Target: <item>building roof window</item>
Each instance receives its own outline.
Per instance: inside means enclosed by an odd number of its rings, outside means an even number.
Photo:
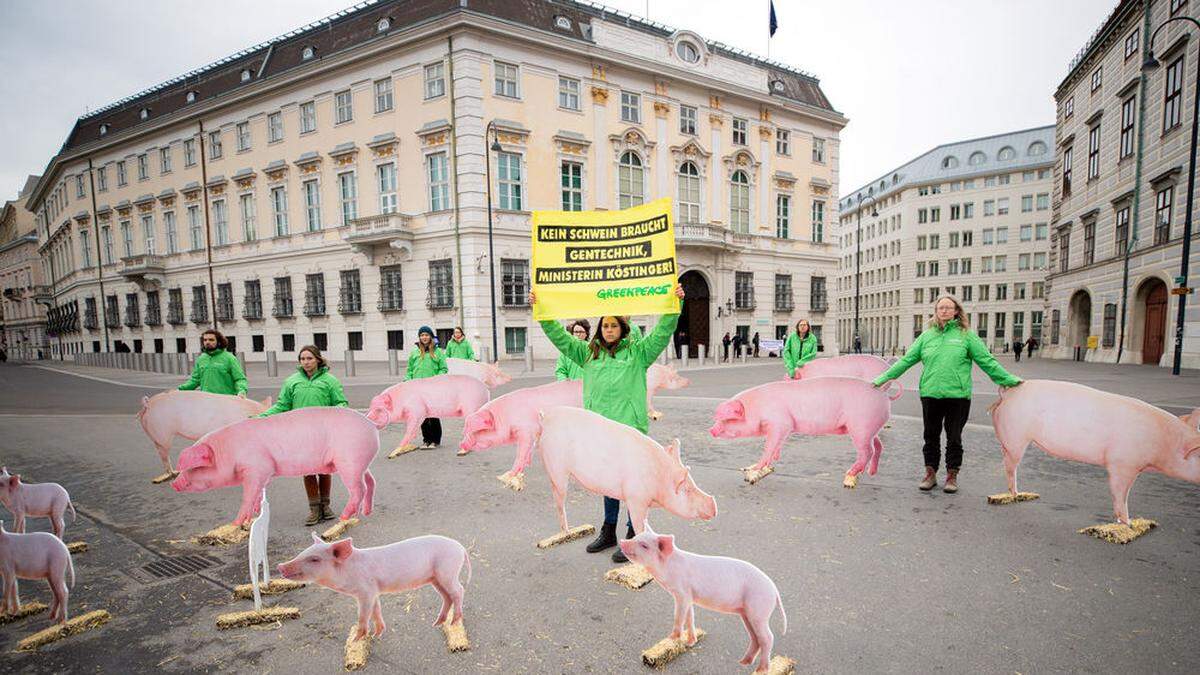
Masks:
[[[186,103],[193,103],[197,100],[198,96],[196,91],[189,91],[186,95]]]
[[[303,60],[309,60],[315,57],[315,49],[311,46],[307,46],[303,48],[301,55]]]
[[[247,68],[242,70],[240,74],[240,78],[242,82],[246,82],[250,80],[252,76],[250,69]]]
[[[700,58],[700,53],[697,47],[692,42],[684,40],[677,43],[676,48],[676,53],[680,59],[688,63],[697,63]]]
[[[942,168],[947,169],[951,169],[959,167],[959,160],[955,156],[951,155],[944,158],[942,162]]]
[[[140,111],[139,116],[141,120],[145,120],[149,119],[150,115],[150,110],[147,108],[142,108]]]
[[[390,29],[391,25],[391,21],[389,17],[384,17],[379,20],[377,24],[377,32],[384,32]]]

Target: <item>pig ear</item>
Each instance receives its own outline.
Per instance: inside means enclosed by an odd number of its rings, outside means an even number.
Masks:
[[[674,535],[659,535],[658,542],[658,549],[660,556],[664,558],[672,554],[675,550],[674,543]]]
[[[318,543],[322,544],[326,542],[314,531],[312,531],[311,536],[314,543]]]
[[[480,416],[480,420],[482,424],[482,428],[489,429],[495,429],[495,419],[492,410],[482,411]]]
[[[685,466],[681,465],[681,469],[676,477],[675,491],[678,493],[684,488],[690,476],[690,470]]]
[[[344,562],[352,553],[352,538],[345,538],[334,543],[331,548],[333,556],[338,562]]]
[[[211,446],[206,443],[200,443],[184,451],[177,466],[177,470],[181,472],[192,469],[214,465],[214,455]],[[189,454],[188,450],[192,450]]]

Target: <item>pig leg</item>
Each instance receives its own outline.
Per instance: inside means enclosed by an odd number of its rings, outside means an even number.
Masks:
[[[8,614],[12,614],[17,611],[19,604],[17,582],[15,570],[7,570],[4,572],[3,605],[4,613]]]
[[[358,612],[358,616],[354,640],[364,639],[368,634],[368,624],[374,605],[378,600],[378,594],[371,596],[356,596]]]
[[[50,517],[53,533],[62,541],[65,530],[65,524],[62,510],[57,511],[52,513]]]
[[[512,468],[509,473],[509,476],[515,476],[523,474],[524,470],[531,464],[534,443],[534,439],[527,433],[517,433],[518,451]]]
[[[646,522],[648,511],[648,505],[632,500],[626,500],[627,506],[634,530],[636,534],[641,534]]]
[[[872,441],[873,447],[873,453],[868,466],[868,472],[871,476],[876,474],[883,447],[881,440],[878,436],[875,436]]]
[[[262,492],[268,481],[259,477],[247,475],[244,480],[241,506],[234,524],[240,526],[250,522],[258,512]]]
[[[855,462],[847,472],[847,476],[856,476],[864,470],[873,453],[873,444],[871,438],[852,438],[857,451],[857,457]]]
[[[19,533],[25,533],[25,514],[23,510],[21,510],[13,513],[14,519],[14,532]]]
[[[162,443],[156,440],[155,445],[156,450],[162,462],[167,473],[172,473],[173,471],[171,464],[169,452],[170,450],[170,443]]]
[[[565,509],[565,498],[569,477],[566,473],[553,459],[547,463],[548,455],[543,451],[543,464],[550,480],[552,492],[557,508],[561,531],[565,533],[569,530]]]
[[[1124,467],[1109,467],[1109,485],[1112,497],[1114,514],[1118,522],[1127,525],[1131,525],[1128,513],[1128,496],[1134,482],[1138,475],[1138,471]]]
[[[459,574],[461,570],[461,564],[456,566],[452,564],[439,567],[439,571],[437,575],[438,586],[445,591],[446,595],[453,607],[453,623],[461,623],[463,616],[463,606],[464,588],[459,580]]]
[[[442,599],[442,606],[438,615],[433,624],[434,627],[442,625],[446,620],[450,609],[454,603],[450,594],[439,580],[436,578],[430,582]]]
[[[696,633],[694,617],[694,604],[689,604],[686,613],[685,621],[686,625],[686,644],[689,646],[694,646],[698,640]]]
[[[771,653],[773,645],[773,634],[769,625],[769,621],[770,613],[755,618],[752,622],[752,626],[754,630],[759,648],[758,657],[758,666],[755,671],[757,673],[764,673],[768,672]]]
[[[691,606],[691,599],[681,593],[677,595],[673,593],[674,607],[673,627],[672,631],[669,635],[670,639],[677,640],[682,638],[684,634],[686,618]]]
[[[758,463],[750,467],[754,470],[762,469],[772,464],[779,459],[781,452],[782,446],[790,432],[774,425],[767,425],[766,441],[763,452]]]
[[[56,620],[61,624],[66,624],[68,617],[68,588],[65,579],[66,564],[62,564],[51,569],[48,581],[53,597],[51,619]]]
[[[363,475],[365,484],[365,493],[362,501],[360,505],[360,511],[365,516],[370,515],[373,508],[373,499],[376,485],[375,480],[369,470],[365,470]]]
[[[356,475],[353,471],[338,471],[339,476],[349,492],[349,497],[345,507],[340,517],[341,520],[347,520],[357,513],[359,504],[363,501],[366,490],[366,486],[365,471]]]
[[[750,622],[744,613],[740,613],[740,617],[749,636],[749,644],[746,652],[739,662],[742,665],[748,665],[753,662],[759,650],[758,640]]]
[[[405,434],[396,449],[408,447],[416,436],[419,431],[425,416],[423,411],[406,410],[403,413],[403,418],[405,422]]]
[[[646,400],[648,415],[649,419],[656,421],[662,418],[662,413],[656,410],[653,405],[653,391],[648,391]]]
[[[381,636],[386,630],[386,625],[383,618],[381,608],[381,603],[379,597],[377,596],[374,603],[372,611],[372,620],[374,624],[374,636],[377,637]]]

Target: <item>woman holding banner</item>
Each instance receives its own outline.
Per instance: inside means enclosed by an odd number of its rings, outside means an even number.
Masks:
[[[563,356],[582,369],[583,391],[583,408],[632,427],[645,434],[649,431],[649,420],[646,402],[646,372],[669,343],[679,320],[679,312],[663,315],[651,333],[639,340],[629,340],[630,324],[623,316],[602,316],[590,343],[585,344],[571,336],[557,320],[545,320],[540,322],[546,335]],[[604,497],[604,521],[599,536],[587,546],[587,552],[597,552],[617,545],[616,533],[620,506],[619,500]],[[613,562],[628,562],[619,548],[612,556]],[[677,283],[673,293],[681,301],[684,297],[683,286]],[[627,522],[627,539],[634,536],[631,520]],[[537,302],[532,291],[529,298],[531,306]]]

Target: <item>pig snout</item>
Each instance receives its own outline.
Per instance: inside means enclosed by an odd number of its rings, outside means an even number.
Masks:
[[[294,580],[294,576],[296,576],[298,571],[295,569],[293,561],[286,563],[281,563],[276,566],[279,574],[286,579],[290,579]]]
[[[724,425],[720,422],[716,422],[709,430],[710,435],[714,438],[721,438],[725,430],[724,429]]]
[[[717,515],[717,508],[715,498],[708,496],[702,503],[699,509],[699,516],[702,520],[707,521],[712,520]]]
[[[189,487],[189,483],[184,474],[180,474],[171,484],[171,487],[177,492],[187,492]]]

